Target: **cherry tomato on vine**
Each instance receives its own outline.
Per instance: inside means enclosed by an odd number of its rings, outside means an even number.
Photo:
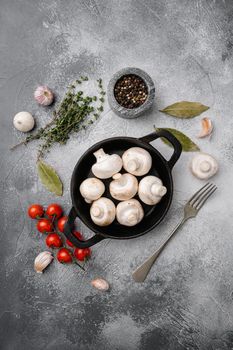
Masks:
[[[91,256],[91,252],[90,248],[86,248],[82,249],[80,248],[76,248],[74,251],[74,255],[77,259],[77,260],[81,261],[85,261],[86,260]]]
[[[53,231],[53,225],[51,221],[48,219],[45,218],[38,220],[37,225],[37,230],[42,233],[48,233]]]
[[[44,210],[42,206],[38,204],[32,204],[28,209],[28,213],[29,217],[31,217],[33,219],[37,219],[41,218],[44,214]]]
[[[49,218],[53,218],[56,217],[57,219],[61,217],[63,212],[63,211],[60,205],[56,204],[57,203],[53,203],[51,204],[47,207],[46,214]]]
[[[57,260],[61,263],[71,263],[72,261],[72,256],[70,251],[66,248],[61,248],[57,253]]]
[[[66,216],[64,216],[60,218],[57,223],[58,228],[60,232],[64,232],[64,228],[65,224],[68,219],[68,217]]]
[[[63,244],[60,236],[56,233],[50,233],[46,238],[46,245],[50,248],[57,248],[62,247]]]
[[[83,240],[83,237],[81,233],[77,231],[75,231],[73,232],[74,236],[76,236],[78,239]],[[66,244],[71,247],[74,247],[73,243],[67,239],[66,240]]]

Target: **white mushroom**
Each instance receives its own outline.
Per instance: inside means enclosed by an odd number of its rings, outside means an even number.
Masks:
[[[116,154],[111,154],[113,155],[106,154],[102,148],[95,152],[94,151],[94,156],[95,156],[97,160],[95,164],[92,167],[92,171],[95,176],[101,179],[104,179],[112,177],[112,176],[120,171],[122,167],[122,160],[120,156]]]
[[[142,202],[149,205],[154,205],[158,203],[161,199],[167,192],[167,190],[165,186],[163,186],[162,180],[155,176],[146,176],[140,181],[139,186],[138,195]]]
[[[210,155],[206,153],[198,152],[193,158],[190,165],[191,173],[192,171],[193,175],[200,179],[208,179],[214,175],[215,175],[218,170],[218,164],[215,158],[214,158]]]
[[[136,195],[138,188],[138,182],[135,176],[132,175],[128,173],[122,174],[117,173],[113,177],[114,179],[110,184],[109,188],[111,196],[116,199],[121,201],[130,199]]]
[[[117,221],[122,225],[129,226],[134,226],[140,222],[143,218],[144,216],[144,212],[142,207],[139,201],[135,199],[131,199],[126,201],[121,202],[117,205],[116,212]]]
[[[88,178],[82,182],[80,186],[80,192],[81,194],[84,198],[87,203],[90,203],[100,198],[104,192],[105,191],[105,187],[104,183],[100,180],[96,178]]]
[[[126,171],[132,174],[137,176],[141,176],[147,174],[149,171],[152,165],[152,158],[149,152],[142,148],[138,147],[133,147],[125,151],[122,157],[123,162],[123,166]]]
[[[31,131],[34,127],[35,123],[35,121],[33,117],[30,112],[22,111],[24,112],[20,112],[15,115],[13,121],[14,127],[18,130],[22,132],[27,132]]]
[[[116,211],[114,203],[109,199],[104,197],[102,197],[95,201],[94,201],[90,209],[90,212],[91,218],[94,223],[99,226],[107,226],[111,224],[114,221],[115,217],[115,213]]]

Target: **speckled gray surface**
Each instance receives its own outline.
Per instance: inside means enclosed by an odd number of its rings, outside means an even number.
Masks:
[[[233,1],[172,0],[160,1],[116,1],[90,0],[63,1],[0,0],[0,84],[1,156],[0,160],[1,178],[1,250],[0,347],[4,350],[70,349],[165,350],[195,349],[216,350],[233,349],[233,274],[232,173],[233,169],[232,138],[233,121],[232,116],[233,59]],[[93,256],[88,265],[88,271],[84,274],[75,266],[69,267],[53,263],[42,277],[33,272],[34,257],[45,248],[44,240],[26,216],[26,207],[34,201],[46,204],[56,199],[48,194],[37,179],[35,164],[37,142],[10,153],[9,146],[20,140],[21,135],[12,128],[12,115],[21,110],[31,111],[36,117],[38,125],[42,125],[50,118],[51,109],[38,108],[32,97],[33,90],[40,83],[47,84],[61,96],[69,82],[81,74],[86,74],[93,78],[102,77],[106,86],[113,73],[126,66],[136,66],[148,72],[154,80],[156,88],[156,101],[154,109],[139,119],[124,120],[115,116],[107,105],[101,119],[85,133],[73,137],[66,146],[54,148],[46,160],[58,170],[65,185],[65,192],[61,202],[68,211],[70,205],[69,182],[75,162],[91,144],[106,137],[122,135],[141,136],[152,131],[153,125],[175,127],[185,132],[195,140],[200,127],[201,116],[187,122],[160,114],[158,109],[178,100],[197,100],[212,107],[204,115],[214,119],[215,130],[212,138],[198,141],[200,148],[218,157],[221,171],[213,180],[220,187],[195,220],[189,221],[162,254],[144,284],[134,284],[131,273],[180,219],[182,204],[202,183],[191,176],[187,166],[192,154],[183,154],[173,171],[175,187],[174,200],[165,221],[152,232],[143,237],[125,242],[106,240],[93,248]],[[109,293],[99,293],[90,286],[90,279],[101,275],[111,283],[112,288]],[[168,157],[170,150],[157,141],[158,148]],[[80,223],[80,229],[91,235]]]

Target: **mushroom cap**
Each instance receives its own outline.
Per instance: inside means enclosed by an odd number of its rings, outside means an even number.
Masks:
[[[208,179],[216,174],[219,168],[216,159],[209,154],[202,152],[198,152],[193,158],[190,165],[191,173],[192,171],[193,175],[200,179]]]
[[[136,195],[138,188],[138,181],[136,177],[131,174],[127,173],[123,174],[117,174],[113,176],[114,179],[110,184],[109,188],[111,196],[116,199],[121,201],[130,199]]]
[[[87,203],[91,203],[92,201],[96,200],[101,197],[105,190],[105,186],[103,182],[100,180],[96,178],[92,177],[93,178],[88,178],[81,183],[80,188],[80,192],[81,194],[84,198]]]
[[[105,197],[102,197],[97,200],[93,202],[90,211],[91,218],[94,223],[99,226],[107,226],[111,224],[114,221],[116,213],[116,209],[114,203],[109,199]]]
[[[140,222],[143,218],[144,216],[144,212],[142,207],[139,201],[135,199],[131,199],[129,200],[120,202],[117,206],[116,209],[116,216],[117,220],[121,225],[128,226],[134,226]]]
[[[31,113],[24,111],[17,113],[14,117],[13,121],[14,127],[18,130],[22,132],[27,132],[31,131],[34,127],[35,123],[35,121]]]
[[[140,147],[132,147],[125,151],[122,157],[123,162],[123,166],[126,171],[132,174],[137,176],[141,176],[147,174],[149,171],[152,165],[152,158],[149,152],[146,150]]]
[[[138,194],[141,201],[148,205],[154,205],[158,203],[161,199],[167,192],[167,190],[165,186],[163,186],[161,179],[155,176],[150,175],[145,177],[140,181],[139,185]]]
[[[92,171],[95,176],[101,179],[106,179],[112,177],[112,176],[120,171],[122,167],[122,161],[121,157],[117,154],[111,154],[113,155],[106,154],[102,148],[95,152],[94,151],[94,156],[95,156],[97,160],[95,164],[92,167]]]

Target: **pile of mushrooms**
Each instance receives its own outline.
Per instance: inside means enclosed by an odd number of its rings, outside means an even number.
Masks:
[[[138,147],[131,147],[123,153],[122,157],[117,154],[106,154],[102,148],[93,153],[96,160],[91,169],[95,177],[88,178],[83,181],[80,186],[80,192],[85,201],[91,204],[90,211],[90,215],[93,222],[99,226],[108,226],[116,219],[121,225],[128,226],[134,226],[141,222],[144,216],[144,211],[141,202],[148,205],[156,205],[167,192],[166,188],[158,177],[152,175],[148,175],[144,177],[138,182],[137,176],[144,176],[150,171],[152,164],[152,158],[149,152],[142,148]],[[113,178],[109,185],[109,190],[111,197],[119,202],[116,207],[112,200],[102,196],[105,191],[105,184],[100,180]],[[120,174],[122,167],[127,173]],[[140,201],[134,198],[138,194]]]

